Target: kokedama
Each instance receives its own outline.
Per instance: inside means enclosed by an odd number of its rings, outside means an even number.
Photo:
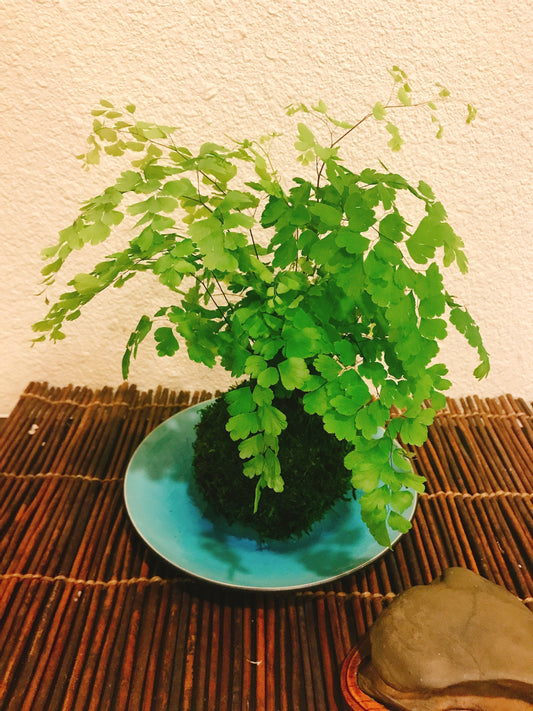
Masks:
[[[229,148],[208,141],[195,152],[174,142],[174,128],[135,120],[133,104],[120,111],[106,100],[95,111],[88,152],[79,157],[88,165],[98,164],[102,153],[117,157],[133,151],[132,166],[100,194],[85,203],[73,224],[60,232],[58,243],[43,251],[45,285],[50,284],[72,250],[104,241],[127,214],[138,218],[135,233],[125,250],[111,254],[87,273],[76,275],[43,320],[33,325],[39,339],[63,339],[62,323],[78,318],[81,308],[108,286],[121,287],[139,272],[152,272],[170,291],[172,300],[153,315],[142,315],[128,341],[122,365],[125,379],[138,347],[152,329],[159,356],[173,356],[184,343],[190,359],[211,367],[218,362],[241,383],[227,393],[216,418],[221,417],[245,491],[249,523],[262,508],[274,510],[290,477],[299,479],[307,497],[305,507],[315,517],[351,487],[362,492],[359,498],[363,520],[381,545],[390,544],[389,529],[405,532],[411,525],[402,515],[412,501],[412,490],[423,491],[423,479],[414,473],[406,451],[395,442],[421,446],[437,410],[445,405],[447,366],[435,361],[450,322],[479,353],[478,379],[488,374],[488,356],[473,318],[445,289],[441,269],[456,263],[462,274],[468,270],[462,241],[449,224],[445,210],[425,181],[415,184],[385,168],[350,171],[340,156],[340,144],[360,123],[372,117],[386,126],[392,151],[399,150],[403,139],[389,117],[394,110],[416,105],[427,111],[442,134],[436,106],[450,93],[439,85],[435,99],[414,104],[405,72],[393,66],[394,99],[376,104],[358,123],[348,123],[331,118],[326,105],[288,107],[288,114],[318,119],[330,136],[324,145],[307,123],[298,123],[295,149],[300,168],[287,184],[272,165],[270,145],[277,135],[235,143]],[[339,472],[335,484],[317,486],[326,475],[302,475],[282,450],[284,437],[289,440],[289,455],[294,448],[295,428],[305,416],[314,443],[318,430],[326,436],[326,454],[321,467]],[[208,496],[228,485],[215,478],[203,487]],[[307,531],[312,521],[305,519],[286,535]],[[204,456],[200,428],[197,445],[198,469]],[[281,520],[268,527],[261,534],[271,536]],[[468,124],[475,118],[475,109],[468,104]]]

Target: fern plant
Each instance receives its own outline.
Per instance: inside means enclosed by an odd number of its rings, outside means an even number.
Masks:
[[[278,437],[287,425],[284,412],[273,404],[275,396],[297,392],[306,412],[319,415],[326,431],[350,446],[344,461],[354,488],[363,491],[360,500],[363,519],[374,537],[384,546],[390,543],[388,528],[405,532],[411,524],[401,515],[412,502],[412,490],[423,491],[423,479],[414,473],[405,450],[394,443],[398,437],[405,444],[422,445],[437,410],[445,405],[447,367],[436,359],[450,324],[463,334],[481,358],[474,374],[481,379],[489,370],[488,356],[475,321],[445,288],[442,270],[455,263],[463,274],[468,270],[462,241],[449,224],[445,209],[425,181],[415,184],[383,167],[352,170],[343,162],[339,147],[360,123],[372,118],[385,126],[393,152],[401,148],[399,127],[389,119],[397,110],[416,106],[427,112],[442,135],[437,108],[450,92],[438,85],[433,100],[414,103],[407,76],[399,67],[392,67],[393,92],[389,101],[379,102],[355,124],[332,118],[325,104],[290,106],[286,113],[307,118],[297,124],[296,155],[300,167],[287,186],[272,164],[269,146],[276,136],[233,143],[229,148],[207,141],[196,152],[178,144],[172,127],[136,120],[133,104],[120,111],[104,99],[92,113],[94,120],[88,151],[79,156],[87,167],[99,163],[101,155],[132,156],[130,166],[103,192],[85,203],[75,221],[60,233],[57,243],[43,251],[45,285],[50,285],[71,252],[106,239],[127,213],[138,218],[128,247],[105,258],[88,273],[76,274],[44,319],[33,325],[38,340],[64,338],[63,323],[78,318],[83,307],[108,287],[121,287],[140,272],[152,272],[169,291],[169,301],[154,314],[142,314],[128,341],[122,365],[124,379],[140,344],[152,331],[158,355],[171,357],[184,345],[191,360],[211,367],[218,363],[247,385],[228,392],[228,431],[239,446],[243,475],[255,480],[255,509],[265,486],[280,493],[285,485],[278,458]],[[327,128],[328,141],[320,141],[310,119]],[[468,105],[467,123],[475,118],[475,107]],[[408,197],[417,216],[421,204],[423,217],[410,216]],[[243,182],[240,170],[254,175]]]

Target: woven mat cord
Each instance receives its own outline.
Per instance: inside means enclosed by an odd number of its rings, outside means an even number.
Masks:
[[[123,476],[134,449],[156,426],[171,415],[211,395],[206,392],[139,391],[131,385],[94,391],[83,387],[52,387],[45,383],[30,383],[0,432],[0,711],[102,710],[127,711],[343,711],[339,674],[344,658],[394,596],[414,585],[428,583],[450,565],[466,567],[503,586],[533,610],[533,411],[531,403],[509,396],[484,400],[474,396],[449,402],[430,428],[427,444],[413,450],[415,470],[427,478],[427,490],[419,499],[412,530],[378,560],[363,569],[324,586],[282,593],[258,593],[234,590],[192,579],[151,552],[132,528],[123,503]]]

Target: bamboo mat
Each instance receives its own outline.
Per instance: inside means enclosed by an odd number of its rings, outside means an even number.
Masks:
[[[464,566],[507,588],[533,610],[532,540],[533,414],[531,404],[515,398],[449,400],[447,409],[438,415],[425,446],[416,450],[415,468],[428,479],[427,492],[420,497],[412,530],[379,560],[360,571],[321,587],[275,594],[237,591],[191,579],[153,554],[138,537],[128,519],[123,502],[122,481],[129,458],[142,439],[165,418],[210,394],[206,393],[141,392],[132,386],[94,391],[80,387],[53,388],[44,383],[30,383],[0,433],[0,709],[19,711],[94,710],[335,711],[344,709],[339,678],[343,660],[386,604],[407,587],[428,582],[448,566]]]

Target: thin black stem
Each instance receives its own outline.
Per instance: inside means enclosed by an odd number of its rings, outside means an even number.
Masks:
[[[350,128],[344,132],[341,136],[331,143],[330,148],[334,147],[353,131],[357,128],[365,121],[373,115],[373,111],[370,111]],[[423,106],[427,105],[428,101],[425,101],[407,105],[403,104],[391,104],[387,103],[383,108],[384,110],[400,108],[405,108]],[[321,175],[325,166],[325,162],[322,163],[318,172],[317,183],[317,189],[319,186]]]
[[[221,285],[217,277],[212,273],[213,278],[217,284],[218,288],[219,288],[222,295],[228,306],[228,307],[232,308],[232,306],[228,299],[226,294]]]
[[[230,324],[220,306],[216,301],[206,285],[199,277],[195,276],[195,278],[200,285],[204,288],[206,294],[208,294],[209,298],[213,303],[218,311],[219,311],[220,315],[227,325],[230,326]],[[229,306],[230,305],[224,292],[221,290]],[[214,277],[217,282],[218,284],[218,280]]]
[[[259,255],[257,250],[257,246],[255,240],[252,229],[250,227],[249,232],[254,250],[256,256],[259,260]]]
[[[339,138],[331,143],[330,148],[332,148],[342,140],[371,116],[374,114],[370,112],[361,119],[349,129],[342,134]],[[317,189],[319,186],[320,180],[323,170],[325,166],[325,162],[323,161],[320,166],[318,173],[317,180]]]

